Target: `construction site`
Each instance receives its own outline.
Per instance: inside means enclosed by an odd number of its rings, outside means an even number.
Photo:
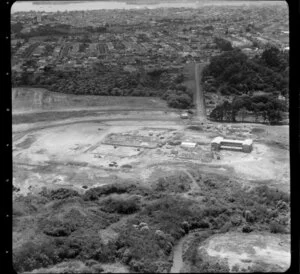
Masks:
[[[187,85],[195,92],[194,97],[195,111],[190,113],[168,108],[165,102],[158,98],[124,97],[108,97],[64,95],[41,89],[18,88],[13,90],[13,118],[15,122],[13,126],[13,144],[14,166],[18,166],[14,173],[14,185],[20,189],[20,193],[28,191],[28,186],[32,183],[31,190],[44,186],[54,187],[57,183],[61,186],[65,184],[80,189],[82,173],[87,174],[84,185],[90,187],[95,186],[95,178],[105,178],[106,183],[113,178],[131,178],[135,180],[147,181],[156,168],[169,167],[180,165],[184,167],[193,164],[206,165],[209,169],[230,170],[231,174],[243,179],[246,183],[260,181],[275,184],[287,192],[289,188],[288,136],[288,126],[271,126],[247,123],[219,123],[208,120],[205,99],[199,79],[205,63],[188,65],[189,76]],[[69,174],[70,167],[78,167]]]
[[[105,123],[77,123],[57,126],[36,131],[32,130],[26,134],[17,133],[14,139],[14,164],[25,167],[32,166],[39,166],[44,167],[48,165],[58,167],[74,165],[85,169],[102,167],[104,173],[118,173],[121,177],[124,172],[128,176],[131,171],[134,177],[138,177],[138,172],[131,170],[136,169],[143,173],[143,168],[163,162],[172,165],[172,162],[182,161],[182,163],[206,163],[213,167],[217,165],[232,166],[238,175],[244,172],[251,172],[249,179],[254,178],[262,180],[271,180],[273,172],[279,172],[275,165],[279,164],[273,156],[276,152],[257,140],[259,137],[253,136],[251,126],[236,128],[229,126],[221,128],[212,123],[208,123],[202,127],[201,131],[189,129],[189,125],[183,125],[180,119],[172,125],[160,122],[161,127],[143,127],[138,120],[135,126],[123,126]],[[221,134],[236,131],[236,135],[254,138],[253,150],[247,154],[233,149],[221,150],[212,150],[212,140]],[[23,184],[19,185],[17,176],[14,183],[23,189]],[[253,173],[247,166],[253,166],[257,172]],[[41,176],[40,182],[45,181]],[[284,173],[279,177],[284,178]]]
[[[183,112],[168,108],[163,100],[156,98],[120,97],[109,104],[96,96],[84,97],[52,93],[39,89],[14,89],[13,114],[13,178],[14,216],[15,222],[13,246],[19,253],[25,241],[45,243],[47,230],[41,228],[46,220],[52,224],[57,218],[63,222],[67,217],[73,223],[83,216],[89,220],[80,223],[70,237],[91,237],[91,232],[104,246],[128,237],[121,233],[132,233],[130,237],[137,237],[141,234],[147,248],[153,243],[152,234],[156,237],[170,237],[169,250],[163,256],[165,262],[150,271],[171,273],[186,272],[206,269],[201,262],[213,265],[213,269],[249,272],[266,267],[272,271],[281,271],[288,268],[290,257],[288,196],[290,191],[289,164],[288,126],[272,126],[254,123],[224,123],[212,122],[206,118],[204,96],[195,96],[198,108],[194,114],[182,116]],[[138,203],[138,208],[151,208],[156,202],[158,207],[167,200],[171,201],[167,211],[162,209],[146,216],[143,210],[128,214],[121,213],[107,212],[110,201]],[[64,262],[43,269],[38,263],[35,268],[40,274],[82,268],[82,273],[91,271],[87,262],[72,259]],[[133,260],[129,261],[126,251],[122,260],[113,259],[110,263],[101,262],[102,271],[115,273],[139,271]],[[267,190],[276,198],[272,209],[265,209],[266,205],[256,205],[251,196],[266,195],[257,190],[265,187],[276,190]],[[147,261],[142,267],[150,266],[164,254],[159,250],[158,254],[149,256],[149,251],[137,252]],[[78,197],[64,198],[55,202],[46,195],[61,193],[75,193]],[[88,194],[107,188],[118,192],[97,198]],[[215,216],[214,209],[223,207],[230,212],[229,217],[222,212]],[[134,185],[133,192],[121,190],[129,184]],[[28,207],[35,199],[41,199],[39,206]],[[37,104],[35,94],[47,93]],[[53,103],[59,95],[59,104],[49,105],[49,95]],[[156,214],[171,214],[156,220]],[[20,262],[21,269],[33,269]],[[58,228],[50,235],[56,235],[63,228]],[[284,252],[284,256],[277,260],[279,252]],[[199,223],[195,221],[200,215],[204,214]],[[267,217],[254,220],[254,215]],[[243,256],[236,256],[240,250],[244,251]],[[223,244],[226,238],[232,245]],[[252,231],[248,238],[243,234]],[[267,202],[264,196],[261,203]],[[193,262],[189,258],[198,258]],[[76,214],[69,216],[75,210]],[[34,214],[40,214],[37,219]],[[97,214],[102,214],[100,220]],[[223,241],[218,243],[218,237]]]

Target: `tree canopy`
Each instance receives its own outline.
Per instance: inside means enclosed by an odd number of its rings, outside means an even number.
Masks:
[[[267,92],[271,94],[280,94],[287,97],[288,87],[288,55],[285,53],[274,47],[267,47],[261,55],[251,59],[241,51],[237,49],[231,51],[225,52],[221,55],[212,57],[209,65],[203,70],[203,81],[205,84],[205,90],[211,91],[213,90],[218,91],[225,95],[236,94],[236,95],[251,94],[256,91],[260,91]],[[207,84],[206,82],[209,77],[214,79],[213,83]]]
[[[203,71],[202,83],[206,92],[217,92],[224,95],[234,96],[232,102],[226,101],[219,105],[211,112],[210,117],[215,120],[222,121],[235,121],[238,114],[244,118],[247,111],[254,113],[256,117],[261,116],[265,122],[278,123],[282,117],[282,112],[287,111],[287,103],[278,99],[279,94],[288,97],[288,78],[289,74],[288,59],[288,54],[273,46],[268,45],[260,56],[255,56],[254,58],[250,58],[240,50],[236,49],[231,51],[225,52],[218,56],[212,57],[210,63]]]

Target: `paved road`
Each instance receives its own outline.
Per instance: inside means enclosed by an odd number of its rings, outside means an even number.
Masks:
[[[200,118],[201,120],[206,119],[206,115],[205,100],[202,87],[201,86],[201,77],[202,71],[204,67],[207,64],[203,63],[195,63],[195,73],[196,91],[195,101],[197,112],[197,118]]]

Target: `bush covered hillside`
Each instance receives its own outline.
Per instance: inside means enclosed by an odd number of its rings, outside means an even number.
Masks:
[[[52,190],[44,190],[38,195],[19,196],[14,202],[13,209],[14,254],[13,259],[15,271],[22,272],[51,266],[64,262],[80,261],[87,267],[80,273],[100,273],[96,271],[101,268],[103,264],[120,262],[125,265],[132,271],[139,273],[168,273],[172,265],[172,253],[175,243],[185,234],[196,229],[206,230],[209,234],[218,229],[222,233],[230,231],[238,231],[244,233],[266,231],[273,233],[289,233],[289,195],[281,191],[264,186],[255,187],[250,189],[242,187],[240,183],[229,178],[204,174],[199,170],[190,170],[198,185],[202,189],[200,194],[195,193],[195,199],[181,197],[181,193],[188,193],[190,181],[189,177],[181,177],[180,183],[175,177],[159,178],[153,188],[143,188],[133,184],[121,183],[92,188],[81,194],[73,190],[63,188]],[[102,237],[101,231],[111,232],[110,237],[106,234]],[[203,197],[201,204],[196,200],[198,195]]]
[[[233,96],[232,102],[226,101],[216,107],[211,113],[210,118],[221,121],[234,121],[238,113],[242,116],[248,111],[255,113],[257,117],[262,116],[264,122],[276,123],[280,121],[282,112],[287,111],[288,83],[289,72],[288,59],[288,54],[280,50],[273,46],[268,46],[260,55],[253,58],[249,58],[241,51],[237,49],[225,52],[218,56],[212,57],[210,64],[203,70],[203,76],[202,80],[204,89],[207,92],[217,93],[226,96]]]

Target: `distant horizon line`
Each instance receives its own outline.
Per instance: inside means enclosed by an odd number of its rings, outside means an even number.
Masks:
[[[288,2],[285,0],[44,0],[18,0],[13,3],[18,2],[25,2],[42,3],[49,2],[95,2],[137,2],[135,3],[142,2],[155,2],[159,3],[164,2],[210,2],[214,1],[235,2],[267,2],[265,1],[272,2]]]

